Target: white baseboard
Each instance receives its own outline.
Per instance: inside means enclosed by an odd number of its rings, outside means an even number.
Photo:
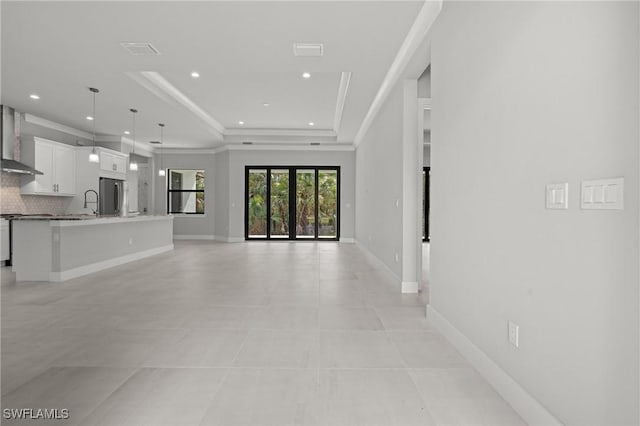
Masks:
[[[406,282],[404,280],[401,284],[401,291],[402,293],[413,294],[418,293],[420,287],[418,282]]]
[[[563,425],[554,416],[502,369],[477,346],[463,334],[431,305],[427,305],[427,316],[435,327],[474,367],[515,410],[529,425]]]
[[[51,272],[49,275],[49,281],[56,282],[60,282],[75,278],[127,263],[175,249],[174,248],[173,243],[169,245],[163,246],[123,256],[99,262],[94,263],[71,269],[59,272]]]
[[[341,237],[339,241],[339,242],[346,243],[355,243],[355,238],[345,238]]]
[[[213,235],[201,235],[203,234],[192,235],[186,234],[182,235],[178,235],[174,234],[173,237],[174,240],[214,240],[217,238]]]
[[[375,255],[369,251],[367,247],[357,240],[355,240],[356,246],[364,253],[368,260],[372,263],[379,269],[386,273],[389,277],[395,283],[401,288],[401,279],[383,262]]]

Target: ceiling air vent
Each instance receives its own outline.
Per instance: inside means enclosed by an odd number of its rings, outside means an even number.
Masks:
[[[158,145],[162,143],[159,141],[153,140],[155,141],[149,141],[150,144],[158,144]]]
[[[253,143],[254,142],[247,141],[243,141],[242,144],[245,145],[252,145]]]
[[[129,53],[136,56],[147,55],[158,55],[161,53],[149,43],[130,43],[126,42],[121,44]]]
[[[318,142],[311,142],[310,145],[313,146],[318,146],[321,144]]]
[[[293,48],[294,56],[313,57],[319,57],[323,56],[323,44],[317,43],[294,43]]]

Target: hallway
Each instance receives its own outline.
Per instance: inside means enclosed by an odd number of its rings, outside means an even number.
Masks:
[[[355,244],[325,243],[251,243],[225,244],[209,242],[177,242],[175,251],[62,283],[25,283],[2,286],[2,408],[52,408],[69,410],[69,419],[55,424],[107,425],[210,424],[422,425],[435,424],[495,425],[524,424],[513,410],[425,320],[426,295],[401,295]],[[27,424],[47,424],[42,419]]]

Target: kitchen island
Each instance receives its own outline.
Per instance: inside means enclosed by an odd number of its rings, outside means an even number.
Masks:
[[[58,282],[81,276],[171,250],[173,249],[173,216],[99,217],[84,215],[75,216],[28,216],[13,220],[13,270],[16,274],[16,281],[49,281]]]

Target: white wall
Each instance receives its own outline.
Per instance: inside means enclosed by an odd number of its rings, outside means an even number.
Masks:
[[[283,151],[249,150],[236,150],[228,152],[229,159],[228,166],[229,173],[228,208],[228,235],[223,235],[232,239],[244,239],[244,226],[245,166],[255,165],[260,166],[341,166],[340,187],[340,240],[354,238],[355,204],[355,188],[354,151],[291,150]]]
[[[433,114],[432,170],[431,295],[431,305],[563,423],[584,425],[639,424],[639,378],[638,168],[639,150],[639,2],[446,2],[433,34],[431,69]],[[582,180],[620,176],[625,178],[625,209],[621,211],[580,210],[579,187]],[[569,181],[569,210],[545,210],[545,184]],[[520,324],[520,349],[507,343],[507,320]],[[363,209],[371,205],[362,199]]]
[[[170,169],[205,169],[205,215],[176,215],[174,222],[174,235],[193,236],[197,238],[216,238],[232,241],[244,240],[244,181],[245,165],[286,165],[341,166],[341,216],[340,221],[341,239],[354,238],[355,203],[354,151],[282,150],[271,151],[263,150],[236,150],[220,152],[216,154],[164,154],[164,166]],[[156,178],[156,201],[155,210],[156,214],[164,214],[166,210],[166,178]]]
[[[215,155],[215,201],[215,224],[216,236],[225,239],[229,237],[229,213],[230,215],[229,198],[230,183],[229,176],[229,151],[224,151]]]
[[[356,239],[358,243],[385,264],[397,278],[401,279],[402,272],[401,263],[395,260],[395,253],[402,253],[402,186],[403,174],[402,170],[403,136],[403,85],[401,80],[394,88],[358,147],[356,153],[356,206]]]
[[[163,164],[166,169],[182,169],[205,170],[205,215],[175,215],[174,224],[174,235],[181,236],[187,235],[199,238],[211,238],[215,235],[214,230],[215,195],[216,191],[214,159],[214,155],[198,153],[190,154],[169,154],[165,152],[163,155]],[[167,202],[166,186],[168,177],[168,172],[166,177],[159,177],[154,171],[155,184],[155,214],[166,214]],[[159,160],[156,155],[154,164],[159,164]]]

